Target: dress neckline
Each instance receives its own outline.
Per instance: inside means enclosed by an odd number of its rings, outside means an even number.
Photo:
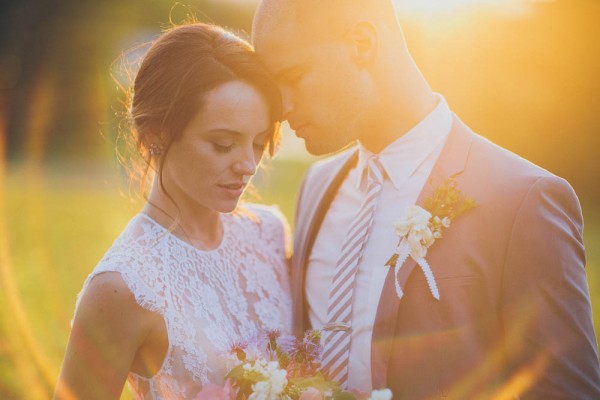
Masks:
[[[141,212],[137,214],[151,223],[156,226],[167,235],[168,235],[183,246],[202,254],[209,254],[214,253],[221,249],[225,247],[229,239],[229,230],[227,224],[227,218],[229,214],[220,214],[223,230],[223,236],[221,240],[218,245],[211,249],[200,249],[196,247],[172,233],[173,232],[163,226],[147,214]]]

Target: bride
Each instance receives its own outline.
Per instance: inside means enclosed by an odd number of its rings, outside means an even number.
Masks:
[[[56,391],[55,398],[117,399],[127,379],[136,399],[175,399],[194,398],[207,383],[222,384],[226,373],[226,356],[231,347],[267,330],[290,331],[291,318],[285,247],[286,225],[281,214],[273,208],[255,205],[237,205],[240,197],[266,150],[272,155],[277,139],[281,109],[279,94],[247,43],[219,27],[197,23],[173,28],[162,35],[152,46],[144,58],[134,84],[130,115],[136,141],[149,166],[156,171],[148,200],[141,212],[132,219],[87,279],[77,303],[72,329]]]

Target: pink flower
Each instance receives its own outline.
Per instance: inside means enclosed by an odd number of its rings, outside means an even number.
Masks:
[[[309,388],[303,392],[299,398],[299,400],[323,400],[323,397],[321,393],[318,389],[311,387]]]

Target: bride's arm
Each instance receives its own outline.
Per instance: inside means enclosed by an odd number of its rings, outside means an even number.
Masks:
[[[94,277],[87,287],[77,308],[60,376],[55,393],[55,399],[119,399],[136,354],[146,339],[152,327],[152,313],[140,307],[118,273],[108,272]]]

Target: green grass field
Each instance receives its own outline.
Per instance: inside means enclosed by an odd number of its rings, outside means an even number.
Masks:
[[[44,399],[50,397],[59,370],[67,340],[76,297],[85,278],[127,222],[140,209],[141,201],[128,198],[127,186],[118,176],[117,167],[112,170],[77,167],[54,167],[51,173],[41,174],[26,169],[12,169],[8,176],[4,197],[5,221],[0,221],[0,246],[6,246],[0,270],[0,398],[5,400],[18,399]],[[267,173],[256,178],[255,183],[262,199],[251,193],[253,199],[269,204],[278,203],[285,215],[292,221],[296,190],[307,166],[306,162],[276,161]],[[588,254],[588,274],[592,295],[597,332],[600,328],[600,213],[594,213],[584,205],[586,221],[585,237]],[[123,398],[131,398],[127,393]]]

